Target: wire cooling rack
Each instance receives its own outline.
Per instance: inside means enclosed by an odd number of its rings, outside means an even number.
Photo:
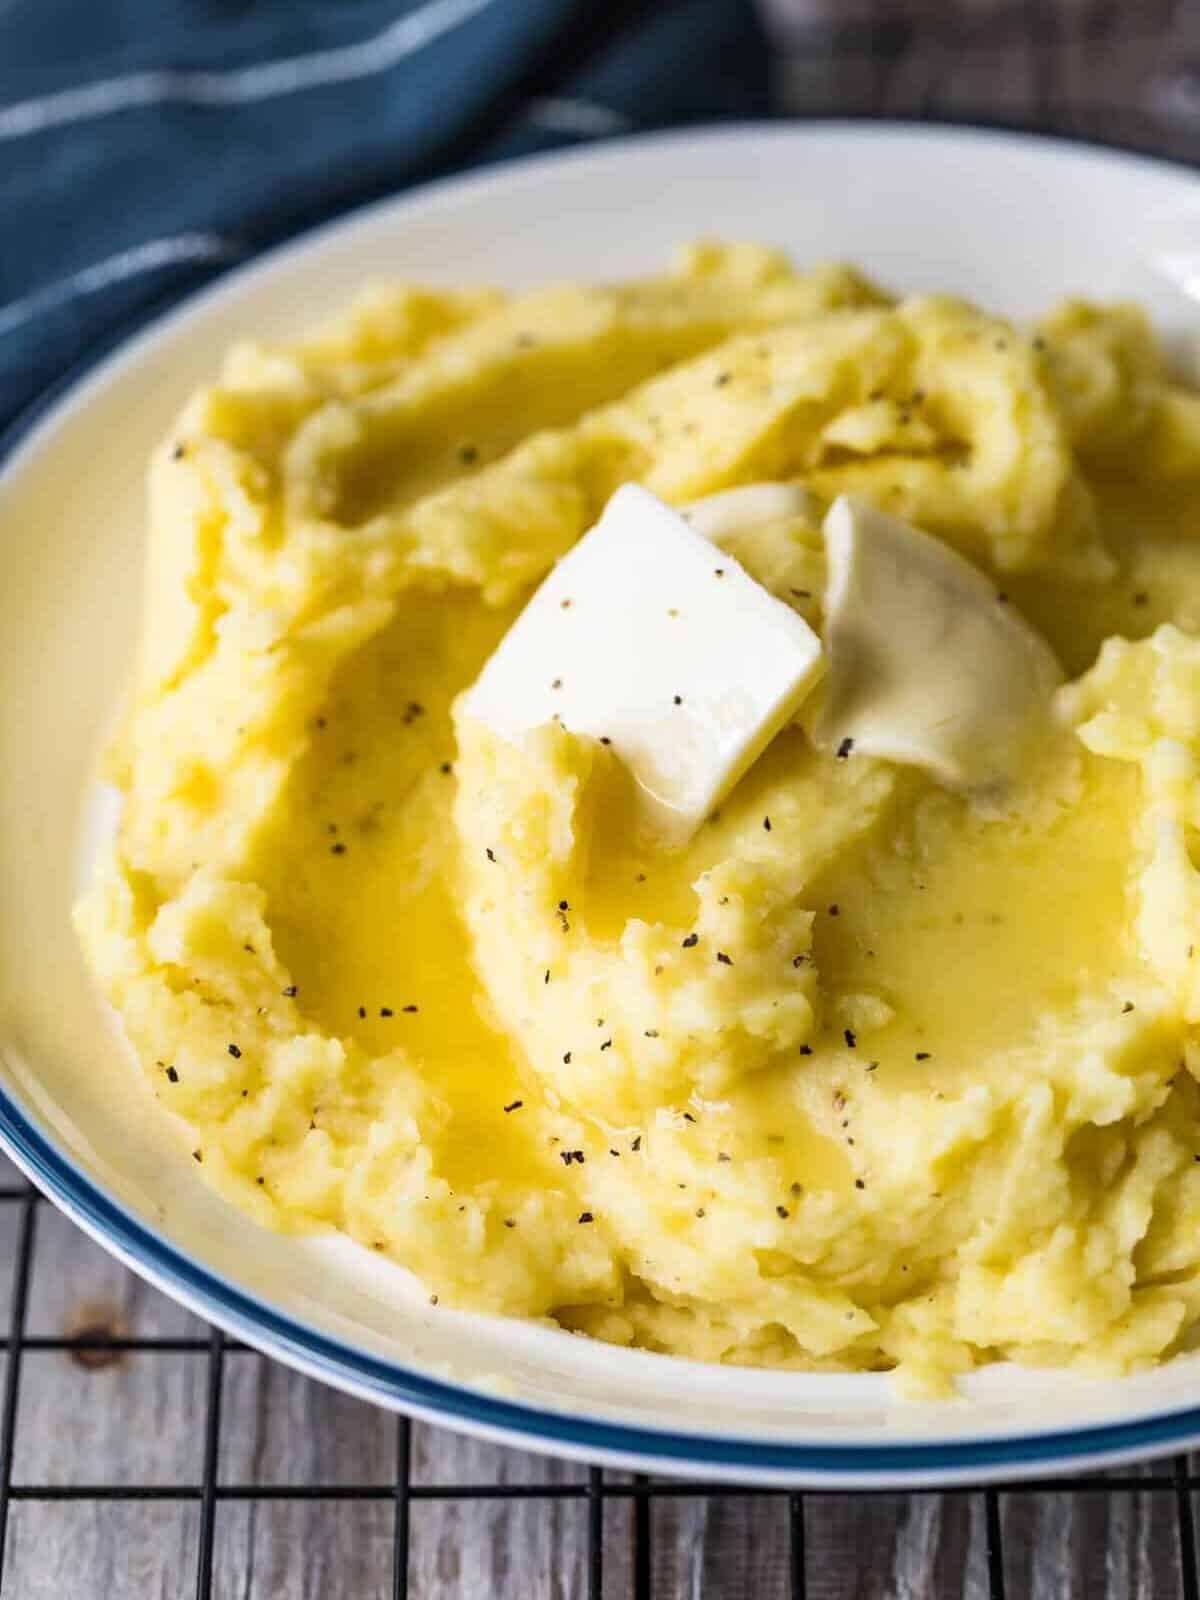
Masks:
[[[913,1597],[958,1595],[1008,1600],[1033,1592],[1025,1578],[1009,1579],[1002,1511],[1006,1490],[964,1487],[907,1496],[908,1501],[967,1499],[981,1511],[983,1552],[975,1577],[935,1588],[932,1573],[917,1576],[917,1587],[868,1586],[863,1573],[848,1566],[834,1573],[809,1558],[809,1526],[835,1495],[687,1482],[589,1469],[579,1481],[457,1481],[413,1481],[413,1423],[394,1417],[392,1470],[385,1482],[270,1482],[227,1480],[220,1471],[226,1361],[250,1348],[215,1329],[192,1336],[138,1336],[121,1332],[119,1313],[97,1313],[100,1322],[50,1336],[28,1331],[27,1316],[34,1270],[55,1271],[56,1262],[48,1257],[35,1270],[37,1222],[49,1203],[23,1181],[0,1186],[0,1213],[14,1219],[15,1246],[0,1427],[0,1600],[26,1600],[27,1595],[53,1594],[56,1600],[91,1600],[101,1589],[30,1586],[20,1571],[12,1582],[6,1555],[13,1508],[32,1501],[46,1508],[84,1502],[94,1505],[169,1503],[197,1508],[198,1520],[184,1587],[170,1591],[207,1600],[235,1592],[215,1578],[217,1520],[229,1505],[285,1502],[334,1505],[371,1501],[390,1514],[390,1575],[369,1592],[399,1600],[430,1600],[444,1591],[412,1580],[413,1521],[429,1503],[450,1503],[462,1509],[491,1504],[581,1503],[587,1508],[578,1583],[566,1588],[545,1573],[527,1572],[510,1592],[523,1597],[546,1593],[581,1600],[675,1600],[682,1590],[657,1581],[652,1510],[665,1502],[688,1500],[772,1502],[787,1549],[769,1595],[755,1591],[758,1600],[805,1600],[859,1594]],[[27,1481],[14,1474],[24,1366],[30,1357],[50,1353],[97,1371],[126,1356],[186,1355],[203,1365],[202,1464],[197,1481]],[[1159,1546],[1136,1592],[1146,1600],[1200,1600],[1193,1499],[1200,1477],[1186,1455],[1150,1468],[1022,1483],[1010,1493],[1022,1496],[1147,1496],[1172,1508],[1174,1550]],[[246,1600],[290,1600],[293,1594],[321,1593],[324,1600],[365,1600],[365,1590],[251,1588],[248,1583],[235,1591]],[[619,1589],[605,1574],[615,1546],[609,1519],[617,1505],[629,1506],[619,1563]],[[1041,1588],[1035,1591],[1060,1600],[1097,1593],[1088,1586]],[[689,1594],[751,1593],[748,1587],[707,1589],[703,1578]],[[1103,1591],[1118,1600],[1134,1592],[1118,1585]],[[458,1593],[491,1597],[491,1589],[471,1588]],[[857,1493],[859,1502],[890,1497]],[[514,1457],[528,1467],[534,1458]]]
[[[230,1364],[248,1349],[216,1330],[138,1335],[112,1317],[70,1324],[54,1335],[29,1328],[34,1276],[63,1268],[36,1240],[45,1204],[16,1174],[0,1176],[0,1224],[7,1222],[13,1268],[0,1417],[0,1600],[77,1600],[100,1593],[104,1528],[115,1526],[116,1507],[164,1504],[188,1508],[188,1531],[165,1580],[152,1559],[113,1588],[118,1600],[151,1592],[282,1600],[309,1593],[363,1600],[366,1588],[291,1587],[253,1574],[253,1556],[234,1589],[217,1560],[220,1527],[233,1508],[288,1502],[340,1507],[368,1501],[386,1520],[372,1594],[426,1600],[454,1588],[455,1573],[430,1580],[413,1570],[421,1515],[434,1503],[476,1512],[487,1506],[572,1505],[584,1514],[569,1576],[533,1570],[518,1573],[506,1593],[592,1600],[675,1600],[685,1586],[661,1571],[654,1515],[673,1501],[726,1505],[752,1497],[759,1508],[758,1535],[771,1528],[776,1551],[768,1592],[727,1563],[723,1578],[692,1566],[689,1594],[827,1600],[852,1595],[1022,1600],[1025,1595],[1200,1600],[1193,1499],[1200,1477],[1186,1456],[1146,1468],[996,1489],[968,1488],[904,1497],[904,1516],[919,1518],[925,1506],[969,1503],[972,1550],[937,1577],[918,1536],[904,1573],[881,1572],[871,1540],[850,1538],[836,1563],[822,1534],[834,1496],[658,1480],[592,1469],[569,1481],[538,1473],[535,1460],[513,1454],[504,1481],[413,1474],[415,1424],[394,1418],[390,1469],[377,1481],[266,1482],[221,1470]],[[778,35],[779,90],[784,109],[795,113],[911,115],[993,121],[1099,138],[1189,159],[1200,159],[1200,94],[1170,72],[1200,50],[1200,1],[1124,6],[1112,0],[764,0]],[[31,1367],[54,1354],[86,1370],[144,1357],[187,1355],[204,1373],[187,1418],[200,1424],[200,1473],[169,1482],[138,1478],[113,1454],[105,1458],[109,1471],[90,1482],[44,1468],[38,1476],[17,1470],[22,1404],[34,1412]],[[1121,1496],[1148,1508],[1138,1525],[1112,1517],[1093,1533],[1105,1542],[1087,1577],[1072,1571],[1063,1556],[1066,1521],[1051,1518],[1021,1532],[1018,1563],[1008,1511],[1017,1503],[1115,1505]],[[93,1541],[70,1556],[71,1531],[52,1520],[80,1503],[107,1509]],[[39,1509],[33,1560],[13,1563],[14,1521],[31,1504]],[[868,1530],[875,1507],[897,1496],[858,1496]],[[438,1434],[440,1464],[452,1463],[455,1442]],[[63,1377],[39,1368],[36,1381],[53,1386]],[[488,1584],[454,1592],[492,1596]]]

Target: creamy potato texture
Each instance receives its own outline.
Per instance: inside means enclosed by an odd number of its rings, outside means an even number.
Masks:
[[[894,1369],[908,1386],[936,1390],[965,1368],[997,1358],[1125,1371],[1192,1343],[1200,1313],[1200,806],[1200,401],[1176,384],[1136,310],[1071,303],[1026,329],[947,297],[893,301],[846,268],[799,272],[765,248],[700,244],[659,278],[615,287],[558,286],[519,295],[380,287],[292,348],[236,347],[216,385],[195,396],[153,461],[146,620],[135,684],[108,766],[125,799],[119,835],[78,915],[88,955],[154,1087],[206,1177],[259,1220],[283,1228],[335,1227],[412,1268],[438,1302],[545,1318],[610,1341],[716,1360],[823,1369]],[[1070,680],[1055,694],[1053,735],[999,808],[980,809],[911,768],[815,749],[808,711],[781,733],[690,843],[669,849],[638,829],[628,776],[612,749],[550,725],[510,745],[454,709],[533,588],[627,480],[677,504],[745,482],[800,482],[818,511],[845,489],[916,523],[971,558],[1050,643]],[[730,536],[727,545],[754,577],[821,631],[824,556],[818,521],[793,515]]]

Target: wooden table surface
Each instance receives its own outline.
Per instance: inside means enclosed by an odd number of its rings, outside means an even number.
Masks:
[[[195,1497],[171,1500],[171,1489],[200,1484],[204,1467],[208,1373],[207,1326],[116,1263],[45,1201],[33,1207],[33,1254],[25,1308],[12,1472],[13,1491],[1,1589],[4,1600],[137,1600],[194,1595],[202,1508]],[[451,1496],[466,1486],[582,1484],[587,1469],[508,1450],[418,1424],[412,1428],[411,1482],[448,1488],[450,1497],[412,1503],[409,1600],[582,1600],[587,1593],[587,1505],[585,1499],[493,1501]],[[1014,1490],[1000,1495],[1006,1600],[1190,1600],[1180,1575],[1176,1502],[1171,1489]],[[989,1600],[984,1496],[961,1494],[804,1496],[806,1600]],[[258,1487],[392,1485],[396,1461],[397,1419],[319,1385],[247,1349],[225,1353],[217,1473],[220,1483]],[[218,1503],[214,1526],[212,1594],[222,1600],[382,1600],[393,1594],[393,1505],[382,1497],[374,1501],[255,1499]],[[610,1501],[604,1510],[604,1600],[783,1600],[789,1593],[790,1542],[787,1498],[751,1494],[735,1498],[698,1494],[652,1504],[648,1570],[637,1583],[633,1561],[633,1510],[627,1501]],[[111,1355],[38,1349],[36,1343],[91,1329],[197,1347]],[[164,1496],[156,1500],[46,1500],[21,1494],[83,1485],[138,1486]],[[0,1261],[14,1261],[25,1205],[0,1202]],[[10,1326],[12,1274],[0,1272],[0,1327]],[[0,1159],[0,1192],[13,1177]]]
[[[201,1481],[209,1371],[205,1326],[121,1268],[44,1202],[33,1207],[34,1251],[23,1321],[27,1338],[51,1339],[95,1326],[198,1346],[91,1360],[85,1353],[28,1348],[21,1355],[2,1600],[119,1600],[194,1594],[202,1508],[196,1499],[171,1500],[170,1487]],[[1152,110],[1150,85],[1185,43],[1180,7],[1104,0],[767,0],[777,31],[780,105],[801,112],[864,112],[978,117],[1045,126],[1200,158],[1200,119]],[[1115,1493],[1013,1490],[999,1496],[1006,1600],[1194,1600],[1196,1585],[1181,1572],[1178,1513],[1190,1497],[1126,1487]],[[803,1526],[808,1600],[988,1600],[989,1570],[983,1496],[805,1496]],[[220,1481],[258,1485],[391,1484],[396,1465],[396,1419],[316,1385],[249,1351],[226,1353],[218,1460]],[[218,1503],[214,1522],[212,1594],[227,1600],[367,1600],[392,1594],[393,1506],[385,1500],[326,1502],[267,1498]],[[583,1498],[510,1502],[445,1498],[413,1502],[408,1594],[415,1600],[581,1600],[586,1592],[588,1506]],[[604,1522],[604,1595],[665,1600],[783,1600],[792,1556],[786,1498],[699,1496],[652,1503],[649,1572],[633,1572],[630,1502],[609,1501]],[[478,1443],[418,1424],[412,1431],[412,1480],[419,1485],[566,1484],[587,1479],[584,1469]],[[157,1485],[164,1498],[133,1501],[22,1498],[23,1486]],[[0,1205],[0,1326],[9,1326],[13,1272],[25,1203]]]

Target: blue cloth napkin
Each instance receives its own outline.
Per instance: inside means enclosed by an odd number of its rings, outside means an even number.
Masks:
[[[90,0],[10,0],[0,8],[0,430],[62,374],[170,301],[267,245],[363,201],[466,166],[585,140],[691,121],[762,115],[767,107],[767,55],[750,0]]]

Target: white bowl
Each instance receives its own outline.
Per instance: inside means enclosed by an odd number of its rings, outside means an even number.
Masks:
[[[133,1070],[88,982],[67,917],[100,815],[86,785],[98,742],[128,668],[139,615],[144,463],[190,388],[212,375],[219,350],[246,332],[283,338],[336,307],[373,274],[446,282],[490,278],[523,285],[556,276],[621,276],[657,267],[675,242],[703,232],[772,240],[803,259],[845,256],[897,289],[957,289],[1009,314],[1030,314],[1066,292],[1137,297],[1174,337],[1198,326],[1187,289],[1200,275],[1200,181],[1183,169],[1103,149],[1004,133],[886,124],[818,123],[668,135],[540,158],[371,207],[241,269],[155,323],[0,441],[0,1142],[54,1201],[130,1266],[210,1319],[288,1363],[379,1403],[530,1447],[639,1469],[795,1485],[908,1485],[1037,1474],[1180,1449],[1200,1442],[1200,1357],[1181,1358],[1155,1371],[1108,1382],[998,1367],[971,1376],[958,1402],[898,1403],[884,1378],[740,1371],[612,1348],[537,1325],[432,1310],[400,1273],[338,1238],[296,1241],[259,1230],[200,1183]]]

